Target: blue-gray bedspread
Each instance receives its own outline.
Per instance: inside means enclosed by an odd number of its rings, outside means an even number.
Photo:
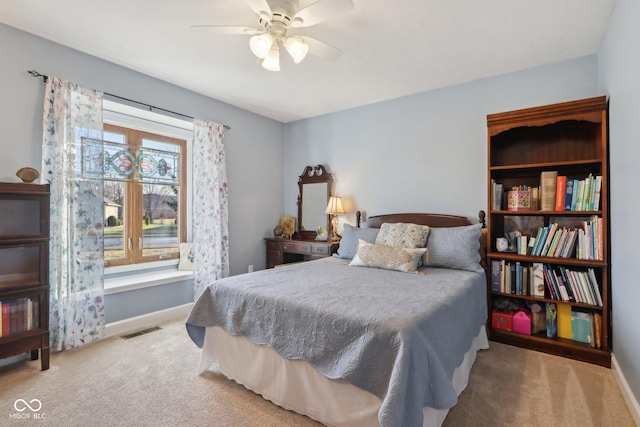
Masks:
[[[451,383],[453,373],[487,318],[485,277],[477,273],[447,269],[422,267],[419,274],[349,266],[341,259],[325,258],[320,260],[221,279],[207,287],[195,304],[186,323],[188,334],[198,346],[202,348],[206,326],[221,326],[228,334],[244,336],[257,345],[268,345],[285,358],[305,360],[324,376],[333,379],[345,379],[381,398],[382,405],[378,416],[381,426],[422,426],[424,406],[446,410],[457,404],[457,395]]]

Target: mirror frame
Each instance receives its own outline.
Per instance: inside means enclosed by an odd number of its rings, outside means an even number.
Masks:
[[[327,183],[327,193],[326,202],[327,204],[331,193],[331,188],[333,179],[331,173],[328,172],[323,165],[317,165],[315,166],[306,166],[303,172],[299,177],[298,183],[299,189],[299,193],[297,202],[298,206],[298,222],[297,229],[298,237],[302,239],[315,239],[317,234],[316,230],[305,230],[302,224],[303,188],[304,184]],[[330,230],[330,224],[329,215],[326,215],[326,224],[325,229]]]

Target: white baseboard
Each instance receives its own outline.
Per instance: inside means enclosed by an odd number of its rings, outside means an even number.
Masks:
[[[194,303],[188,303],[180,306],[173,307],[139,316],[107,324],[105,328],[106,337],[115,336],[128,332],[148,328],[146,327],[154,326],[160,323],[182,317],[186,319]]]
[[[623,373],[620,368],[614,355],[612,353],[612,368],[614,376],[619,386],[624,399],[637,426],[640,427],[640,405],[637,400],[630,388],[625,378]]]

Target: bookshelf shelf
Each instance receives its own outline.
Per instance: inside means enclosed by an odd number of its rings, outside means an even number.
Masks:
[[[553,168],[557,166],[559,167],[576,166],[589,166],[596,165],[602,162],[602,159],[587,159],[585,160],[581,160],[562,162],[529,163],[517,164],[513,165],[493,166],[489,168],[492,171],[511,171],[514,167],[522,170],[534,169],[532,170]]]
[[[501,342],[506,344],[515,345],[547,353],[561,356],[589,363],[610,367],[610,352],[603,350],[593,348],[586,344],[562,338],[549,338],[543,333],[532,335],[525,335],[502,330],[492,329],[488,337],[493,341]]]
[[[494,309],[498,314],[524,312],[531,316],[530,306],[536,304],[544,309],[551,304],[553,310],[562,308],[563,317],[558,316],[558,337],[548,338],[546,332],[530,335],[505,330],[503,324],[493,324],[493,315],[488,327],[490,339],[510,344],[610,367],[611,330],[609,212],[607,100],[605,96],[496,114],[487,115],[488,141],[488,261],[490,272],[487,294],[490,314]],[[565,188],[556,176],[584,187],[582,208],[578,198],[578,209],[561,201],[550,205],[549,194],[565,196]],[[513,188],[531,192],[531,210],[507,210],[507,192]],[[577,235],[576,242],[556,236],[553,226]],[[511,251],[498,252],[496,239],[509,237]],[[526,250],[531,242],[551,245],[547,251]],[[512,244],[514,239],[522,243],[518,252]],[[542,230],[547,230],[551,237],[539,237]],[[574,195],[567,191],[565,200],[570,200]],[[547,256],[556,253],[567,257]],[[540,290],[534,296],[534,287]],[[549,175],[554,178],[550,186]]]

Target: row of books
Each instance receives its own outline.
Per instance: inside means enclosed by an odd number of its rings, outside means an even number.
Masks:
[[[518,210],[545,211],[598,211],[600,207],[602,180],[602,176],[590,174],[584,179],[578,179],[562,175],[558,175],[558,171],[542,171],[540,179],[540,186],[521,186],[517,188],[525,188],[531,193],[529,209],[520,209]],[[491,210],[502,210],[505,206],[505,201],[503,184],[491,179]]]
[[[592,347],[597,348],[601,348],[602,344],[601,335],[601,313],[593,312],[594,313],[577,310],[565,304],[557,304],[557,336],[561,338],[571,339],[571,340],[588,344]]]
[[[564,266],[558,266],[552,267],[548,264],[538,263],[529,264],[502,260],[492,260],[491,271],[491,290],[499,293],[539,297],[544,299],[546,294],[552,299],[562,301],[582,303],[602,307],[603,303],[598,282],[593,269],[582,270],[570,269]]]
[[[589,267],[586,271],[569,269],[564,266],[556,266],[554,269],[545,263],[543,270],[546,285],[552,298],[555,299],[570,302],[575,302],[599,306],[602,307],[603,303],[598,282],[593,269]]]
[[[554,222],[533,232],[531,236],[522,235],[517,237],[517,250],[519,254],[526,255],[569,258],[573,257],[586,260],[602,260],[604,255],[603,234],[603,219],[595,215],[586,220],[580,221],[580,227],[563,227]]]
[[[593,176],[591,173],[587,178],[580,180],[561,175],[557,175],[557,172],[550,172],[555,173],[556,177],[553,209],[542,209],[544,210],[567,211],[596,211],[600,209],[600,204],[602,181],[602,176]],[[549,172],[541,172],[544,174]],[[549,208],[552,206],[544,206]]]
[[[26,297],[13,300],[8,300],[0,301],[0,336],[4,336],[39,328],[39,300],[36,298],[33,299]]]

